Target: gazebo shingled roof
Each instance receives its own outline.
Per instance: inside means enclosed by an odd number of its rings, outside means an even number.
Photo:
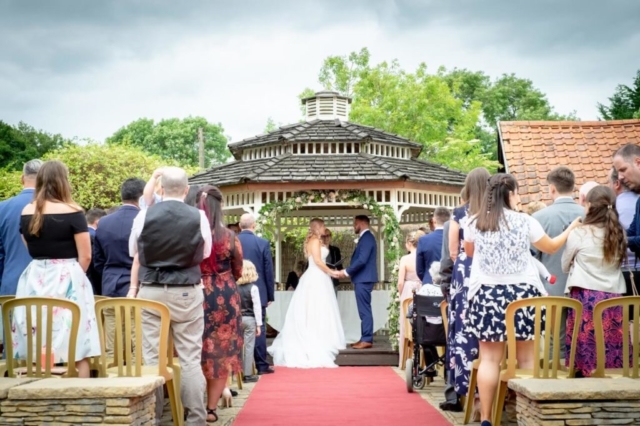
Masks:
[[[464,185],[465,175],[437,164],[415,159],[401,159],[378,157],[366,153],[335,155],[317,155],[295,156],[289,152],[277,157],[246,161],[238,161],[214,167],[193,176],[189,182],[196,184],[213,182],[220,186],[247,183],[258,183],[327,181],[340,182],[384,181],[406,180],[423,183],[458,185]]]

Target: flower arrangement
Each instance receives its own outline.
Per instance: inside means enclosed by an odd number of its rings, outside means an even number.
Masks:
[[[314,190],[294,194],[286,200],[264,204],[259,213],[260,217],[257,224],[256,234],[274,242],[274,236],[277,217],[310,204],[339,202],[368,210],[372,216],[378,217],[384,225],[381,237],[385,243],[385,259],[388,263],[390,273],[391,289],[388,320],[390,342],[393,348],[397,350],[399,333],[399,294],[396,286],[399,268],[401,253],[399,241],[401,233],[400,225],[391,206],[379,203],[373,198],[368,196],[365,192],[357,190],[331,191]]]

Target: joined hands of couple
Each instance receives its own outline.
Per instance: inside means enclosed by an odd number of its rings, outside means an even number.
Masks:
[[[347,277],[346,272],[345,274],[344,270],[340,271],[336,270],[331,270],[328,274],[333,278],[339,279]]]

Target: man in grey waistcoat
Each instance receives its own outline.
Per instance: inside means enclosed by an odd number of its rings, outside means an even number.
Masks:
[[[575,175],[569,167],[561,166],[552,170],[547,176],[549,187],[549,194],[553,200],[553,204],[533,214],[534,218],[539,221],[546,233],[552,238],[559,235],[578,217],[584,216],[584,208],[574,201]],[[550,255],[539,252],[535,255],[544,265],[552,275],[556,276],[555,285],[543,280],[545,288],[550,296],[564,296],[568,274],[562,271],[561,262],[564,246],[554,254]],[[566,309],[562,314],[560,334],[560,357],[564,358],[566,347],[565,343],[566,329]],[[550,351],[552,351],[554,342],[552,340]]]
[[[200,425],[206,424],[206,413],[204,401],[205,381],[201,366],[201,358],[204,327],[203,292],[200,285],[201,280],[200,263],[211,254],[212,237],[210,226],[204,212],[185,204],[184,199],[188,191],[187,175],[184,170],[176,167],[169,167],[163,170],[161,181],[163,195],[162,202],[140,211],[134,220],[129,243],[130,255],[134,258],[129,292],[127,296],[157,301],[166,305],[170,312],[170,330],[180,360],[181,370],[181,399],[187,413],[186,425]],[[160,340],[169,338],[160,334],[160,318],[156,310],[145,309],[142,313],[142,331],[143,357],[146,365],[157,365]],[[158,423],[162,414],[163,396],[161,390],[156,393],[156,412]],[[133,273],[139,268],[139,274]]]

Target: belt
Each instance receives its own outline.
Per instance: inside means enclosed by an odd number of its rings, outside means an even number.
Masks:
[[[200,283],[194,284],[172,284],[152,283],[141,283],[142,286],[159,287],[192,287],[200,285],[198,284]]]

